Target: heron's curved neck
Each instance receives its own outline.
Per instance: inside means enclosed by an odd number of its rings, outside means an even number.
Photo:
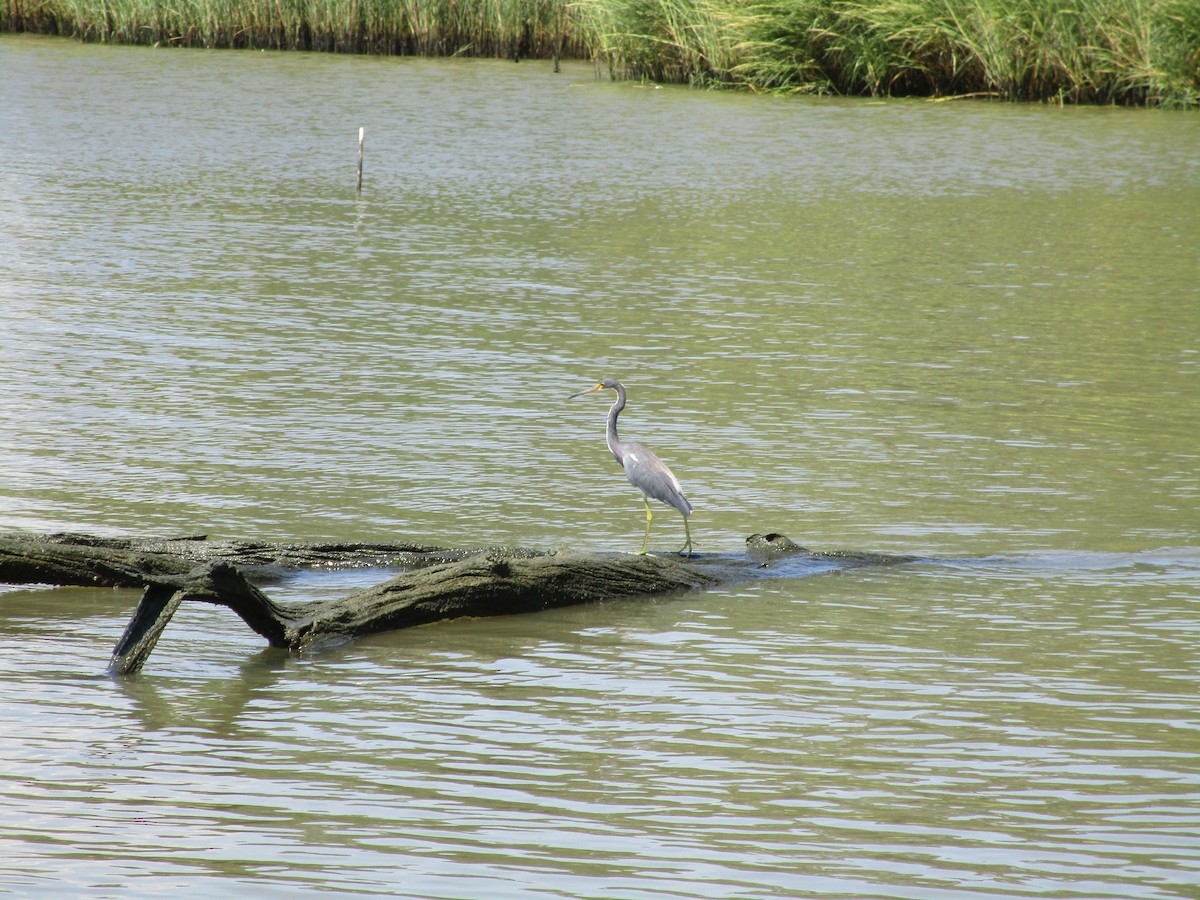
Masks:
[[[607,419],[606,440],[611,453],[619,464],[623,465],[623,453],[617,431],[617,418],[626,405],[626,395],[622,386],[618,384],[614,389],[618,397],[609,410]]]

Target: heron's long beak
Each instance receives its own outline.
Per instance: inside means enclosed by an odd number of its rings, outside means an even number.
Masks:
[[[580,396],[600,391],[604,389],[603,384],[597,383],[596,385],[588,389],[579,392],[570,396],[568,399],[573,399]]]

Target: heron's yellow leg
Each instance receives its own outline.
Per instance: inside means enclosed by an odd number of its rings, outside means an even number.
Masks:
[[[648,555],[648,542],[652,517],[652,513],[648,498],[643,497],[646,510],[646,527],[643,546],[638,555]]]
[[[684,547],[679,551],[679,555],[690,557],[693,555],[692,550],[692,540],[690,536],[690,530],[688,522],[688,518],[684,515],[683,519],[685,526],[685,533],[686,541]]]

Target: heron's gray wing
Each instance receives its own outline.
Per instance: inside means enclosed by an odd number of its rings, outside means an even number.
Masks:
[[[651,499],[657,500],[678,510],[683,516],[691,515],[692,507],[677,479],[668,467],[651,451],[637,442],[622,442],[624,457],[623,466],[629,481]]]

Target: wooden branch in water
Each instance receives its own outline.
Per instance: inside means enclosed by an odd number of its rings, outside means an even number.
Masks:
[[[1000,92],[990,91],[978,91],[961,94],[927,97],[925,101],[933,103],[940,103],[974,99],[997,99],[1001,97]]]
[[[275,544],[231,541],[210,542],[199,536],[173,540],[103,539],[84,535],[0,536],[0,582],[143,586],[142,598],[113,654],[109,672],[128,675],[141,670],[176,610],[187,600],[228,606],[272,646],[297,652],[370,634],[455,618],[511,615],[586,603],[678,593],[753,578],[769,568],[776,574],[793,576],[850,567],[908,562],[913,558],[857,553],[811,553],[778,533],[748,537],[746,556],[665,557],[590,553],[545,553],[518,548],[459,550],[408,544]],[[381,584],[332,601],[277,605],[253,583],[294,569],[350,566],[404,567],[408,570]]]
[[[112,541],[80,535],[19,535],[0,537],[0,582],[15,584],[89,585],[123,587],[139,587],[150,577],[183,573],[194,567],[195,561],[175,555],[150,551],[132,541]]]
[[[482,552],[483,548],[456,549],[409,543],[277,543],[242,541],[209,541],[203,535],[169,539],[119,539],[80,534],[63,533],[43,535],[33,534],[0,535],[0,583],[141,587],[153,576],[186,574],[200,563],[219,560],[239,565],[254,575],[256,581],[266,581],[295,570],[319,568],[391,567],[431,565],[460,559]],[[536,551],[512,551],[532,555]]]
[[[182,576],[158,577],[148,584],[131,621],[114,652],[109,672],[124,675],[140,670],[172,615],[185,600],[226,605],[272,645],[297,652],[370,634],[456,618],[510,615],[594,602],[690,590],[719,584],[722,576],[672,558],[575,553],[533,556],[496,551],[481,553],[453,562],[409,571],[379,585],[331,602],[279,606],[253,585],[239,568],[226,562],[209,562]]]

